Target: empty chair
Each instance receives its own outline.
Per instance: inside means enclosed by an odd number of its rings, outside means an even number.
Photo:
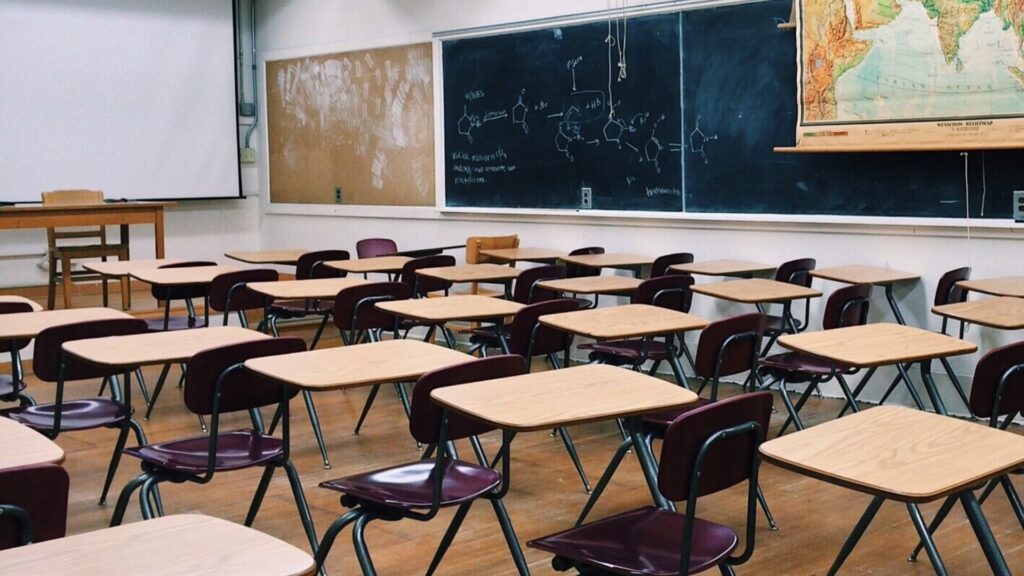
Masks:
[[[161,286],[151,285],[151,295],[158,301],[164,301],[164,314],[162,320],[155,319],[147,321],[152,329],[165,331],[208,326],[209,307],[207,298],[209,286],[205,284],[197,285]],[[215,266],[216,262],[208,261],[188,261],[161,265],[158,269]],[[170,317],[170,310],[171,300],[184,300],[186,305],[187,313],[186,317]],[[193,299],[201,297],[204,301],[204,320],[202,324],[198,324]]]
[[[116,257],[120,260],[128,260],[129,250],[127,237],[117,244],[108,243],[105,225],[92,228],[80,227],[68,229],[47,228],[48,264],[48,291],[47,308],[53,310],[55,303],[56,286],[59,282],[62,288],[64,308],[72,308],[73,280],[98,280],[102,282],[102,301],[104,307],[108,306],[108,277],[87,270],[77,271],[72,269],[73,260],[91,258],[101,258],[104,262],[109,257]],[[104,204],[103,191],[85,190],[56,190],[42,193],[42,204],[47,205],[67,205]],[[129,280],[126,276],[121,278],[122,307],[127,310],[130,306]],[[70,239],[91,239],[89,244],[68,244],[61,241]]]
[[[394,240],[386,238],[368,238],[357,241],[356,246],[357,259],[370,258],[393,255],[397,252],[397,246]]]
[[[552,565],[557,571],[578,570],[580,574],[685,575],[700,572],[717,566],[723,574],[735,574],[732,567],[746,562],[754,552],[756,528],[755,502],[758,488],[759,448],[768,428],[772,402],[771,393],[759,392],[728,399],[695,409],[681,415],[668,426],[661,452],[661,465],[657,482],[660,493],[669,501],[686,503],[685,514],[650,506],[622,513],[529,542],[528,546],[554,554]],[[747,481],[745,534],[743,552],[735,555],[740,538],[733,528],[698,518],[698,499],[734,486]]]
[[[0,375],[0,401],[8,402],[17,401],[22,405],[29,405],[34,404],[34,400],[24,392],[26,386],[24,380],[23,367],[20,356],[20,351],[30,344],[31,339],[12,339],[10,340],[0,340],[0,354],[6,352],[11,354],[11,367],[12,371],[10,376]],[[32,306],[26,302],[0,302],[0,314],[33,312]]]
[[[486,263],[492,261],[489,257],[479,252],[483,250],[516,248],[520,245],[518,235],[509,235],[507,236],[475,236],[467,238],[465,260],[466,264],[473,264]],[[489,296],[503,296],[505,290],[496,290],[488,288],[481,288],[478,283],[470,283],[468,293]]]
[[[789,317],[783,316],[766,315],[766,321],[765,334],[769,339],[764,348],[764,354],[768,353],[778,337],[786,333],[801,332],[807,328],[809,317],[810,298],[804,299],[805,304],[802,319],[797,317],[793,312],[790,305]],[[782,263],[776,271],[774,280],[807,288],[811,286],[813,278],[809,273],[816,268],[816,260],[812,258],[803,258]]]
[[[491,503],[520,574],[529,573],[502,499],[507,490],[502,474],[488,467],[459,460],[451,453],[450,443],[460,439],[469,439],[478,453],[483,453],[476,435],[492,431],[493,427],[453,414],[444,419],[442,409],[430,399],[430,392],[440,387],[489,379],[514,376],[524,373],[524,358],[510,355],[480,359],[467,363],[430,372],[419,379],[413,391],[410,431],[416,440],[430,446],[421,460],[323,482],[320,487],[342,493],[341,505],[350,510],[338,518],[326,531],[316,552],[317,568],[322,566],[341,530],[352,523],[356,555],[364,575],[376,574],[364,535],[367,524],[378,519],[392,521],[403,519],[429,521],[437,515],[441,508],[458,507],[427,572],[433,574],[474,501],[483,498]],[[502,459],[502,472],[507,475],[509,460],[507,456]],[[437,458],[430,457],[436,449]]]
[[[65,399],[65,382],[98,378],[116,379],[117,371],[103,366],[83,362],[63,352],[62,345],[66,342],[83,339],[146,333],[149,329],[144,321],[137,319],[108,319],[56,326],[40,331],[35,340],[33,363],[33,370],[38,380],[56,384],[56,402],[22,407],[3,411],[5,416],[30,427],[51,438],[57,438],[61,433],[100,428],[113,428],[119,431],[99,502],[104,503],[130,431],[134,431],[139,445],[146,443],[145,435],[140,425],[132,419],[130,373],[124,374],[126,380],[122,391],[114,380],[110,387],[113,396],[78,399]]]
[[[805,427],[798,413],[813,391],[822,383],[835,378],[851,406],[856,412],[857,406],[844,377],[858,372],[857,368],[835,364],[822,358],[797,352],[787,352],[762,358],[759,362],[761,375],[770,378],[762,387],[767,388],[776,383],[790,416],[778,433],[783,434],[791,421],[800,431]],[[866,284],[848,286],[837,290],[830,296],[826,304],[822,324],[824,330],[867,324],[871,286]],[[806,383],[806,387],[795,405],[790,399],[787,384]]]
[[[212,310],[223,313],[222,325],[228,325],[229,315],[233,312],[237,314],[240,324],[248,329],[249,323],[245,312],[251,310],[263,310],[265,302],[265,296],[247,288],[247,283],[258,282],[277,282],[279,278],[277,271],[270,269],[248,269],[220,274],[214,278],[210,286],[209,304]],[[262,323],[257,329],[263,330]]]
[[[592,277],[601,275],[601,269],[592,267],[584,266],[567,262],[566,265],[566,278]],[[606,250],[602,247],[593,246],[575,249],[569,252],[568,256],[587,255],[604,254]],[[599,295],[595,295],[593,300],[586,298],[579,298],[573,293],[572,297],[580,301],[584,307],[596,307],[599,299]]]
[[[159,506],[155,512],[149,502],[161,482],[207,484],[219,473],[262,466],[263,473],[250,505],[245,521],[246,526],[252,526],[276,469],[281,468],[285,470],[304,530],[312,548],[316,548],[316,536],[298,474],[290,459],[290,429],[288,413],[289,400],[297,394],[295,389],[247,370],[243,364],[249,358],[301,352],[307,348],[300,338],[276,338],[260,340],[210,349],[198,353],[189,361],[184,392],[185,405],[191,412],[210,417],[210,435],[149,444],[129,449],[126,453],[141,460],[143,472],[127,484],[121,492],[110,525],[120,525],[133,491],[141,488],[139,497],[143,517],[147,519],[163,513]],[[221,415],[252,410],[273,405],[281,414],[281,438],[263,433],[256,424],[250,429],[221,431]]]
[[[340,291],[335,298],[333,320],[346,346],[366,341],[374,342],[380,341],[383,330],[395,329],[395,317],[375,307],[378,302],[410,299],[413,289],[407,284],[400,282],[380,282],[350,287]],[[354,434],[359,434],[362,425],[379,391],[380,385],[374,385],[370,391],[354,430]],[[409,400],[402,383],[395,382],[395,386],[407,414],[409,413]]]
[[[0,550],[37,542],[60,538],[65,535],[69,494],[69,478],[67,472],[60,466],[51,463],[0,470]]]
[[[657,257],[651,266],[650,278],[655,278],[672,273],[669,267],[676,264],[685,264],[694,262],[694,254],[687,252],[676,253],[668,254]]]
[[[668,335],[661,342],[652,337],[591,343],[580,345],[580,349],[591,350],[589,357],[590,361],[619,365],[629,365],[637,371],[648,360],[655,361],[649,373],[654,374],[662,361],[668,360],[679,383],[685,385],[685,377],[677,355],[681,353],[685,355],[692,368],[695,362],[681,334],[678,337],[679,345],[677,349],[673,340],[678,336]],[[659,306],[685,313],[689,312],[692,302],[692,294],[691,290],[694,280],[692,276],[679,274],[654,277],[641,283],[632,297],[632,303]]]
[[[513,301],[523,304],[530,304],[553,299],[557,297],[556,292],[538,287],[537,283],[544,281],[565,278],[566,268],[560,265],[544,265],[524,269],[515,280],[512,293]],[[470,340],[471,344],[470,353],[480,350],[486,351],[486,348],[501,348],[500,339],[495,325],[487,325],[472,329]],[[511,325],[506,323],[503,327],[504,336],[507,340]]]
[[[994,428],[1005,429],[1024,412],[1024,341],[990,350],[977,363],[972,384],[969,407],[976,417],[988,419],[988,425]],[[989,481],[978,500],[982,505],[996,488],[1002,487],[1020,525],[1024,530],[1024,505],[1008,474],[1004,474]],[[928,528],[928,533],[933,534],[957,502],[958,498],[956,493],[946,499]],[[915,560],[923,546],[920,542],[911,555],[910,560]],[[1016,469],[1009,473],[1024,474],[1024,469]]]
[[[414,298],[426,297],[432,293],[441,293],[446,295],[452,286],[451,282],[424,276],[417,274],[417,270],[425,268],[444,267],[455,266],[455,257],[448,255],[437,255],[417,258],[410,260],[404,264],[398,280],[410,286]]]
[[[967,301],[968,291],[958,286],[957,282],[970,279],[971,267],[962,267],[948,271],[941,276],[937,284],[934,300],[934,306],[939,306]],[[970,412],[971,404],[960,382],[949,363],[948,358],[943,357],[939,359],[956,392]],[[946,334],[949,317],[942,316],[941,333]],[[963,340],[965,329],[965,323],[961,321],[959,325],[959,337]]]
[[[279,335],[277,325],[279,320],[286,319],[303,319],[309,317],[316,317],[322,319],[309,349],[315,348],[329,319],[333,300],[290,300],[288,301],[277,301],[267,308],[265,320],[269,327],[271,333],[275,336]],[[323,278],[335,278],[344,277],[348,274],[343,271],[322,265],[326,261],[348,260],[350,256],[348,251],[342,250],[321,250],[302,254],[297,261],[295,279],[300,280]]]
[[[747,380],[748,384],[753,377],[764,329],[764,315],[756,313],[736,316],[712,322],[701,333],[698,343],[695,366],[696,377],[703,379],[698,393],[702,392],[706,385],[710,384],[711,390],[709,399],[700,398],[695,405],[684,409],[648,414],[642,418],[644,440],[650,444],[656,438],[663,438],[670,424],[681,415],[698,407],[717,402],[719,385],[722,378],[748,372]],[[595,495],[581,513],[580,520],[586,517],[591,507],[598,499],[625,454],[625,450],[619,450],[595,489]],[[775,531],[776,525],[765,500],[759,489],[757,495],[771,528]]]

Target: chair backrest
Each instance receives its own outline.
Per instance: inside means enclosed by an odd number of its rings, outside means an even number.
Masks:
[[[524,269],[520,273],[516,279],[513,291],[513,301],[524,304],[528,304],[554,299],[558,296],[554,291],[548,290],[535,286],[539,281],[561,279],[566,278],[566,267],[561,265],[543,265]]]
[[[810,287],[813,277],[809,274],[816,268],[816,260],[812,258],[803,258],[786,262],[779,266],[774,277],[776,281],[789,283],[806,287]]]
[[[687,252],[676,253],[668,254],[657,257],[651,266],[650,278],[654,278],[670,274],[669,265],[692,263],[694,260],[694,254]]]
[[[539,317],[549,314],[553,314],[578,310],[581,305],[580,301],[573,299],[559,299],[545,301],[528,305],[520,309],[515,315],[511,328],[508,343],[510,353],[525,357],[528,362],[534,356],[559,352],[565,349],[570,341],[570,335],[566,332],[541,325],[538,321]]]
[[[301,280],[320,278],[337,278],[346,276],[347,272],[317,264],[321,262],[341,260],[348,260],[350,256],[349,252],[345,250],[321,250],[302,254],[297,260],[295,278]]]
[[[102,204],[104,200],[103,192],[96,190],[70,189],[66,190],[43,191],[41,195],[42,205],[83,205]],[[48,245],[51,250],[56,247],[57,240],[72,238],[98,238],[102,244],[106,244],[106,235],[104,226],[96,227],[76,227],[56,229],[52,228],[47,228]]]
[[[435,370],[420,377],[413,389],[409,426],[412,436],[419,442],[425,444],[433,444],[438,443],[443,409],[431,399],[430,394],[434,389],[452,385],[520,375],[525,373],[525,363],[523,357],[515,355],[503,355],[478,359],[465,363]],[[447,440],[456,440],[488,432],[494,429],[493,426],[450,413]]]
[[[171,300],[177,299],[198,298],[204,297],[207,292],[207,286],[203,285],[191,285],[167,287],[161,287],[155,285],[151,286],[151,296],[158,300],[168,299]],[[185,261],[159,265],[158,269],[216,266],[217,262],[207,261]]]
[[[0,302],[0,314],[20,313],[31,312],[34,310],[28,302]],[[18,340],[0,340],[0,354],[8,353],[13,349],[19,350],[25,348],[31,340],[29,339],[20,339]]]
[[[375,306],[376,302],[408,299],[412,297],[412,287],[403,282],[378,282],[349,287],[339,291],[336,297],[332,315],[335,326],[340,330],[368,330],[382,328],[391,328],[394,324],[394,316],[379,309]]]
[[[356,248],[357,258],[369,258],[392,255],[397,252],[397,245],[394,240],[385,238],[369,238],[360,240],[356,244]]]
[[[689,312],[692,302],[692,293],[691,288],[694,283],[694,278],[689,275],[673,274],[659,277],[653,277],[642,282],[638,287],[632,298],[632,303],[653,305],[683,312]]]
[[[70,341],[124,335],[140,334],[148,332],[148,325],[143,319],[129,318],[97,320],[54,326],[40,331],[36,336],[33,357],[33,369],[36,376],[46,382],[58,382],[60,375],[60,368],[63,344]],[[82,361],[71,355],[67,355],[65,361],[64,380],[69,381],[103,377],[121,372],[120,368],[113,369]]]
[[[232,312],[264,308],[265,300],[264,296],[247,288],[246,284],[253,282],[270,282],[277,281],[279,277],[278,272],[272,269],[248,269],[220,274],[214,278],[210,286],[209,299],[209,304],[212,309],[219,312]]]
[[[32,542],[39,542],[64,537],[66,530],[69,488],[69,478],[67,473],[61,466],[52,464],[39,465],[13,468],[0,471],[0,506],[15,506],[27,513]],[[22,543],[20,522],[13,516],[0,513],[0,550],[15,547]]]
[[[990,424],[995,425],[995,419],[1000,416],[1017,414],[1024,410],[1024,342],[1018,342],[991,350],[980,359],[976,367],[970,393],[970,409],[976,416],[991,419]],[[999,395],[997,407],[997,392]]]
[[[489,262],[490,258],[479,253],[482,250],[516,248],[519,246],[519,239],[517,235],[511,235],[507,236],[473,236],[466,239],[466,255],[465,260],[467,264],[473,264]]]
[[[712,379],[712,395],[714,399],[718,379],[753,369],[759,352],[765,321],[764,316],[758,312],[731,317],[713,322],[702,331],[699,339],[695,364],[698,377]]]
[[[194,413],[202,415],[213,414],[216,386],[223,373],[233,366],[252,358],[301,352],[306,350],[305,342],[299,337],[279,337],[258,340],[208,349],[195,354],[187,364],[184,388],[184,401],[187,408]],[[278,404],[283,398],[283,387],[287,388],[288,398],[294,397],[299,390],[248,370],[237,370],[225,375],[221,384],[219,408],[219,414]]]
[[[823,329],[830,329],[867,324],[868,309],[872,287],[868,284],[848,286],[838,289],[828,298],[823,316]]]
[[[937,306],[954,303],[965,302],[968,296],[968,291],[961,288],[956,285],[957,282],[970,279],[971,271],[971,267],[962,267],[945,272],[940,278],[937,284],[934,300],[934,305]]]
[[[435,255],[411,259],[404,264],[400,275],[400,281],[409,285],[413,292],[413,297],[419,297],[426,296],[429,292],[449,290],[453,283],[437,279],[418,275],[416,271],[423,268],[455,266],[455,257],[448,255]]]
[[[697,495],[702,496],[720,491],[750,478],[753,472],[758,449],[768,430],[773,401],[771,392],[763,391],[732,397],[685,412],[673,421],[666,431],[662,448],[658,478],[659,491],[671,501],[687,501],[690,492],[692,475],[698,455],[706,441],[717,432],[748,423],[756,423],[762,430],[759,438],[752,434],[741,434],[712,444],[706,453],[701,466]]]
[[[597,276],[601,274],[601,269],[569,263],[566,264],[567,272],[567,278],[571,278]],[[593,246],[571,250],[568,255],[572,256],[581,255],[585,255],[604,254],[606,250],[602,247]]]

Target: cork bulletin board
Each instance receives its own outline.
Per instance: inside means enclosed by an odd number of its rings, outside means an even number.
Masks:
[[[266,62],[270,193],[271,203],[426,206],[435,204],[433,74],[431,44],[420,44],[337,53]]]

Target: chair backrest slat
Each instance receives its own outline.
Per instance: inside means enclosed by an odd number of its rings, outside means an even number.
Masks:
[[[356,244],[357,259],[394,255],[397,251],[397,246],[394,240],[385,238],[369,238],[360,240]]]
[[[580,301],[573,299],[556,299],[528,305],[518,311],[515,315],[510,332],[508,344],[510,353],[522,356],[535,356],[561,352],[568,344],[570,336],[567,332],[547,327],[539,324],[539,318],[544,315],[574,311],[580,308]]]
[[[30,519],[32,542],[40,542],[65,536],[69,493],[69,476],[61,466],[52,464],[37,465],[13,468],[0,471],[0,505],[11,505],[20,507],[28,513]],[[11,548],[19,544],[19,526],[13,519],[0,514],[0,550]]]
[[[33,360],[33,369],[36,376],[42,381],[54,383],[58,382],[63,343],[71,341],[125,335],[142,334],[148,332],[148,326],[144,320],[133,318],[117,318],[60,325],[44,329],[36,336]],[[70,381],[103,377],[121,372],[119,368],[111,368],[84,362],[71,355],[66,355],[64,381]]]
[[[185,406],[195,414],[206,415],[212,414],[214,403],[214,392],[218,380],[228,368],[252,358],[301,352],[306,350],[305,342],[301,338],[291,337],[263,339],[204,350],[194,355],[187,364],[184,392]],[[278,404],[283,398],[282,388],[285,384],[248,370],[238,370],[228,375],[222,383],[219,413],[225,413]],[[294,397],[299,392],[296,388],[288,387],[288,398]]]
[[[632,303],[654,305],[682,312],[689,312],[692,302],[692,293],[691,288],[694,283],[694,278],[689,275],[674,274],[665,276],[653,277],[642,282],[638,287],[632,299]]]
[[[828,298],[823,316],[823,330],[866,324],[869,308],[869,301],[872,288],[869,284],[847,286],[839,289]]]
[[[676,264],[685,264],[694,262],[694,254],[687,252],[676,253],[663,255],[656,258],[651,267],[650,277],[655,278],[669,274],[669,267]]]
[[[752,369],[760,348],[761,338],[763,334],[765,321],[763,314],[751,313],[712,322],[702,332],[699,339],[695,365],[697,375],[702,378],[724,377],[747,371]]]
[[[543,289],[535,286],[539,281],[561,279],[566,277],[566,267],[561,265],[544,265],[524,269],[516,279],[513,291],[513,301],[525,304],[529,304],[554,299],[558,296],[554,291]]]
[[[422,297],[431,292],[449,290],[453,283],[438,279],[419,275],[415,271],[424,268],[455,266],[455,258],[450,255],[437,255],[417,258],[404,263],[400,277],[400,281],[408,284],[413,291],[413,297]]]
[[[578,264],[567,263],[567,278],[587,277],[596,276],[601,275],[601,269],[592,267],[577,265]],[[605,254],[605,250],[603,247],[593,246],[575,249],[569,252],[569,256]]]
[[[20,313],[33,312],[32,306],[26,302],[0,302],[0,314]],[[31,339],[19,339],[17,340],[0,340],[0,354],[9,353],[13,349],[19,350],[24,348],[30,343]]]
[[[344,288],[336,295],[333,311],[333,321],[338,330],[366,330],[391,328],[394,324],[394,316],[377,308],[374,304],[381,301],[408,299],[412,297],[412,287],[402,282],[377,282]]]
[[[970,393],[970,409],[977,417],[988,418],[995,412],[997,416],[1020,413],[1024,408],[1024,342],[1018,342],[991,350],[980,359],[976,367]],[[995,410],[995,396],[1001,381],[1005,378],[997,412]]]
[[[516,355],[504,355],[477,359],[466,363],[440,369],[424,374],[415,385],[411,402],[410,431],[416,440],[425,444],[433,444],[438,441],[443,409],[431,399],[430,394],[434,389],[446,386],[499,378],[515,376],[525,373],[525,363],[523,357]],[[456,440],[488,432],[495,428],[491,425],[485,424],[451,413],[449,419],[448,440]]]
[[[967,300],[968,292],[955,284],[960,281],[970,279],[971,271],[971,267],[962,267],[948,271],[941,276],[937,284],[934,300],[934,305],[939,306],[947,304],[963,302]]]
[[[297,260],[295,276],[296,280],[302,280],[318,278],[330,278],[345,277],[347,272],[317,264],[321,262],[344,260],[348,260],[350,256],[349,252],[345,250],[320,250],[302,254]]]
[[[261,294],[255,292],[242,285],[254,282],[270,282],[277,281],[279,277],[278,272],[272,269],[248,269],[221,274],[215,277],[210,287],[209,298],[210,307],[214,310],[220,312],[232,312],[257,309],[261,309],[265,303],[265,297]]]
[[[813,277],[809,274],[816,268],[816,260],[813,258],[803,258],[786,262],[779,266],[776,271],[775,280],[810,288]]]
[[[763,434],[767,433],[772,407],[772,394],[765,391],[732,397],[685,412],[668,427],[663,442],[658,479],[659,490],[667,498],[675,502],[687,500],[691,487],[691,476],[699,451],[706,440],[716,432],[750,422],[759,424]],[[752,465],[759,446],[752,435],[739,435],[714,444],[705,455],[699,481],[698,497],[731,487],[749,478],[753,472]]]

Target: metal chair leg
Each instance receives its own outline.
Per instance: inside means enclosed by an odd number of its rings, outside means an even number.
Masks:
[[[284,468],[296,503],[302,525],[314,554],[317,554],[317,539],[314,526],[308,505],[297,471],[290,460],[283,463],[282,467]]]
[[[106,502],[106,498],[119,464],[122,452],[125,446],[130,429],[127,423],[121,427],[110,462],[99,501],[99,505],[104,505]]]
[[[938,552],[933,539],[924,523],[919,507],[913,503],[907,503],[908,512],[922,542],[936,573],[942,575],[947,574],[947,570]]]
[[[843,545],[837,557],[828,572],[828,576],[835,576],[868,527],[884,501],[883,497],[874,497],[866,510]]]
[[[303,390],[302,393],[315,437],[321,453],[325,469],[330,469],[331,466],[317,413],[310,390]]]
[[[110,527],[118,526],[122,523],[125,512],[133,492],[142,486],[143,483],[150,477],[149,473],[142,473],[134,478],[125,485],[120,494],[116,503],[110,524]]]
[[[577,472],[583,483],[585,489],[588,494],[592,491],[589,481],[580,461],[574,444],[567,429],[562,426],[558,431],[565,445],[567,451],[575,467]]]
[[[330,551],[337,536],[346,526],[365,514],[363,510],[357,509],[346,513],[335,520],[325,533],[323,538],[315,548],[315,552],[314,556],[317,570],[321,569],[326,558]]]
[[[163,388],[171,366],[171,364],[164,364],[151,398],[147,401],[147,408],[144,419],[149,420],[156,401],[160,394]]]
[[[373,403],[380,388],[380,384],[376,385],[373,385],[366,400],[353,432],[354,435],[358,435],[365,419]]]
[[[472,500],[459,506],[442,539],[434,555],[426,573],[429,576],[433,575],[451,544],[458,530],[466,516],[472,504]]]
[[[274,466],[266,466],[264,470],[259,483],[250,504],[244,524],[246,527],[251,527],[260,508],[270,483],[273,477],[275,469]]]
[[[356,555],[364,576],[378,576],[372,562],[365,540],[365,530],[366,524],[373,518],[367,514],[357,519],[353,527],[353,542]]]
[[[507,511],[501,499],[492,499],[491,503],[497,517],[504,536],[520,576],[529,576],[530,573],[524,556]]]
[[[778,531],[778,527],[771,512],[760,485],[758,485],[756,489],[756,497],[769,525],[770,531]]]

